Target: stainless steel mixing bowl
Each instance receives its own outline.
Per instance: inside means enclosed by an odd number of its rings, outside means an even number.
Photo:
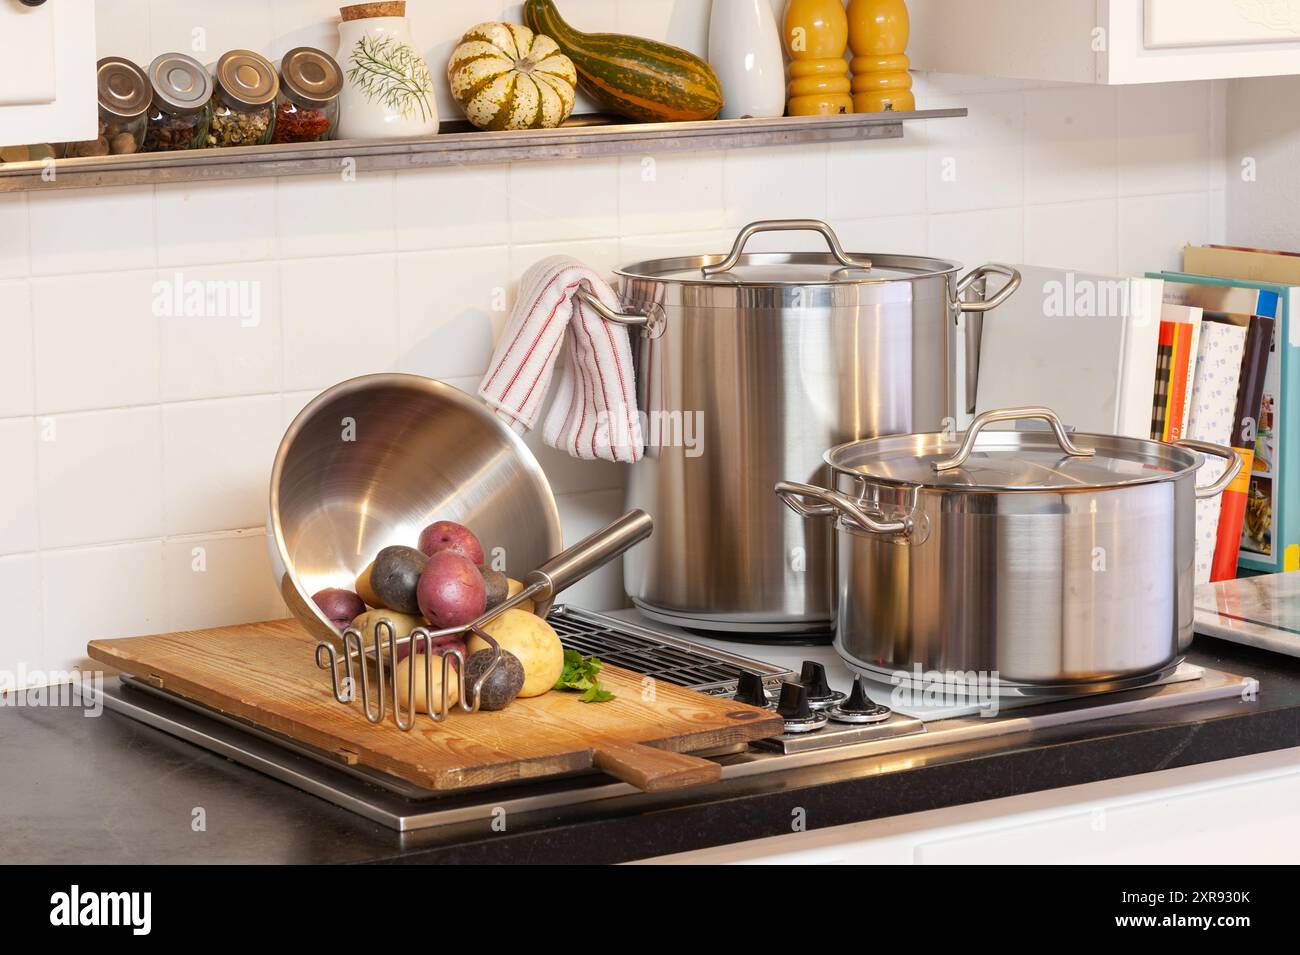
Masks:
[[[521,578],[561,550],[562,538],[555,499],[539,464],[520,438],[476,399],[448,385],[412,374],[376,374],[339,383],[315,398],[290,425],[278,449],[271,477],[268,537],[273,567],[282,596],[295,617],[319,639],[337,639],[338,634],[311,601],[311,595],[329,586],[355,590],[355,578],[383,547],[395,544],[415,546],[422,528],[435,520],[452,520],[468,526],[481,540],[489,563],[499,556],[510,576]]]

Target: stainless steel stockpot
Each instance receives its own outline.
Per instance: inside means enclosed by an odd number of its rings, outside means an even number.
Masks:
[[[1087,689],[1154,674],[1171,664],[1192,639],[1195,499],[1220,494],[1241,466],[1232,449],[1190,441],[1172,444],[1107,435],[1066,433],[1057,416],[1046,408],[1018,408],[981,414],[964,434],[934,433],[899,435],[843,444],[826,452],[832,488],[780,481],[776,492],[802,517],[835,516],[838,574],[835,646],[848,665],[875,677],[914,685],[917,672],[957,682],[956,674],[996,675],[1001,692]],[[1194,485],[1204,452],[1230,461],[1224,475],[1207,488]],[[1042,419],[1051,430],[985,431],[992,422]]]
[[[833,564],[830,527],[803,523],[771,500],[771,485],[780,478],[821,479],[825,448],[852,439],[942,426],[954,412],[954,330],[960,313],[990,310],[1015,291],[1020,276],[1004,266],[986,265],[957,280],[958,265],[943,260],[901,255],[848,255],[828,225],[816,220],[782,220],[751,223],[740,232],[730,253],[644,261],[618,268],[626,311],[643,317],[644,333],[634,340],[639,405],[646,422],[646,458],[630,469],[628,503],[653,515],[656,535],[625,559],[625,588],[637,607],[654,618],[690,627],[768,632],[827,630],[832,622]],[[746,243],[757,233],[795,230],[820,231],[830,253],[745,253]],[[1008,281],[989,300],[966,301],[995,273]]]

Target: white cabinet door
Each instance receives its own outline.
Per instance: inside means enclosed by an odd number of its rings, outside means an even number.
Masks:
[[[16,0],[0,0],[0,146],[93,139],[97,129],[94,7],[93,0],[47,0],[33,7]]]
[[[913,25],[909,53],[913,69],[1060,82],[1115,84],[1166,82],[1300,73],[1300,2],[1296,0],[907,0]]]
[[[1288,2],[1270,2],[1259,0],[1144,0],[1145,48],[1150,49],[1181,48],[1239,44],[1293,42],[1300,39],[1300,5]]]

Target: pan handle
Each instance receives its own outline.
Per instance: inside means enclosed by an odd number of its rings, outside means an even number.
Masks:
[[[775,486],[775,492],[791,510],[807,518],[842,514],[847,524],[865,532],[890,536],[908,534],[914,525],[909,517],[898,521],[882,521],[862,510],[852,498],[838,491],[794,482],[780,481]],[[808,499],[819,502],[811,505]]]
[[[1184,439],[1174,442],[1176,446],[1184,447],[1188,449],[1224,459],[1228,463],[1224,471],[1216,481],[1209,485],[1196,488],[1195,495],[1197,499],[1213,498],[1225,491],[1238,475],[1242,467],[1241,457],[1234,449],[1206,442],[1188,439]]]
[[[538,615],[546,616],[557,594],[651,535],[653,528],[652,518],[643,510],[633,509],[607,526],[567,549],[527,575],[523,581],[526,591],[531,591]]]
[[[737,236],[732,248],[725,258],[716,264],[702,266],[701,272],[706,276],[729,271],[737,264],[749,239],[760,232],[789,231],[815,231],[823,235],[832,254],[839,264],[846,268],[870,270],[872,266],[868,259],[856,259],[845,253],[835,233],[826,222],[814,219],[785,219],[781,220],[760,220],[744,226]]]
[[[993,423],[1016,420],[1039,419],[1049,423],[1062,451],[1071,456],[1095,456],[1095,449],[1078,447],[1071,440],[1058,416],[1051,410],[1045,407],[1030,406],[987,411],[977,416],[972,422],[958,451],[949,458],[933,462],[932,467],[936,471],[952,470],[963,466],[973,451],[979,435],[985,427]]]
[[[1022,282],[1021,273],[1013,267],[992,263],[981,266],[966,274],[956,285],[953,307],[961,312],[970,313],[983,313],[993,310],[1002,304],[1019,289]],[[986,279],[991,274],[1002,275],[1008,280],[999,291],[991,298],[974,301],[963,301],[963,294],[977,283]]]

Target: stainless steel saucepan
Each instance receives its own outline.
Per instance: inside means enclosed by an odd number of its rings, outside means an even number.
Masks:
[[[1035,406],[980,414],[964,434],[930,433],[898,435],[843,444],[824,454],[834,480],[829,488],[782,480],[775,490],[793,510],[805,518],[834,517],[838,564],[835,648],[850,666],[875,677],[913,685],[916,675],[969,684],[972,673],[996,681],[1000,693],[1085,691],[1157,673],[1172,663],[1192,640],[1196,499],[1220,494],[1242,466],[1232,449],[1188,440],[1172,444],[1110,435],[1067,433],[1052,410]],[[1224,474],[1210,486],[1195,486],[1204,453],[1229,461]],[[1051,430],[986,431],[991,423],[1042,420]]]

